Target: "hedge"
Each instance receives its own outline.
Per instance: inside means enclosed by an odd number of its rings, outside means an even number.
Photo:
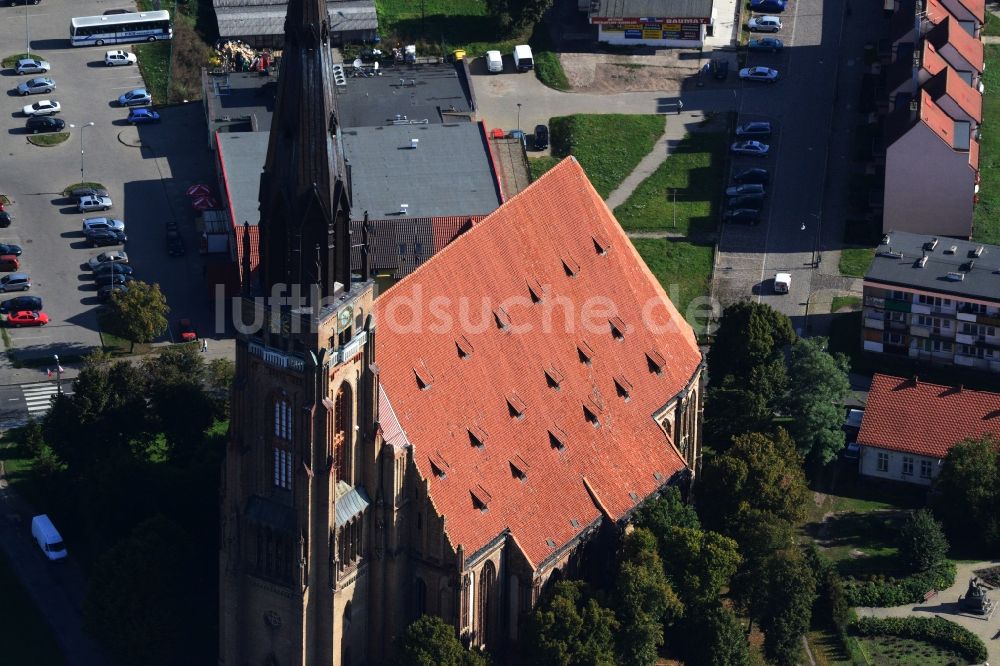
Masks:
[[[866,581],[849,579],[844,582],[844,591],[849,604],[853,606],[870,607],[887,607],[920,602],[928,591],[948,589],[954,582],[957,571],[952,561],[942,561],[927,571],[903,578],[879,577]]]
[[[940,617],[927,618],[921,617],[883,618],[863,617],[851,625],[851,632],[857,635],[866,637],[890,635],[905,638],[925,641],[942,648],[954,650],[971,663],[984,663],[988,656],[987,648],[980,638],[963,627]]]

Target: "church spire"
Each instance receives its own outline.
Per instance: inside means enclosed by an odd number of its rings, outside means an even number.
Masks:
[[[325,0],[289,0],[285,23],[285,41],[280,65],[276,108],[272,120],[268,150],[260,187],[260,229],[261,277],[264,293],[270,293],[273,285],[301,285],[305,294],[307,285],[318,284],[320,297],[333,296],[337,282],[350,291],[350,196],[348,176],[340,141],[329,44],[329,20]]]

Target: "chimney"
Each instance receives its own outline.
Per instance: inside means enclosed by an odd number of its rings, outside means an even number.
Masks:
[[[407,215],[407,212],[409,205],[405,203],[401,203],[400,206],[399,214],[404,216]]]
[[[414,150],[418,148],[419,140],[420,139],[415,138],[411,138],[410,141],[410,148]]]

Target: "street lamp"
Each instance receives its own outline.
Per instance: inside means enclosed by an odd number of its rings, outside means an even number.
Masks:
[[[84,129],[87,127],[92,127],[96,124],[94,122],[82,123],[80,129],[80,143],[81,147],[80,151],[81,157],[81,165],[80,169],[81,175],[81,183],[86,181],[84,175],[84,144],[83,140],[84,136]],[[71,124],[70,123],[69,128],[75,128],[75,125]]]
[[[60,394],[62,393],[61,388],[61,377],[63,370],[59,363],[59,355],[52,355],[55,363],[57,376],[57,393]]]
[[[29,3],[25,1],[24,5],[25,9],[25,24],[26,38],[25,57],[27,57],[30,52],[29,24],[29,14],[28,9]]]
[[[522,104],[521,103],[517,103],[517,128],[519,132],[520,130],[520,113]]]

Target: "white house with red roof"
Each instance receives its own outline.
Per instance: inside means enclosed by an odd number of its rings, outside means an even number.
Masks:
[[[921,381],[916,377],[909,379],[876,374],[873,381],[857,441],[860,447],[859,472],[865,476],[928,486],[938,476],[944,459],[952,446],[966,439],[992,435],[1000,436],[1000,393],[968,389],[961,386],[945,386]]]

